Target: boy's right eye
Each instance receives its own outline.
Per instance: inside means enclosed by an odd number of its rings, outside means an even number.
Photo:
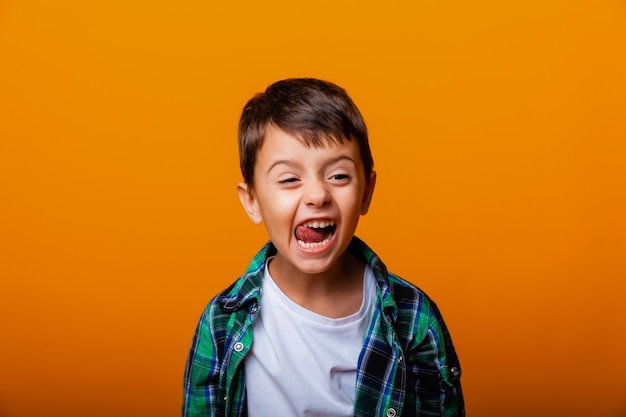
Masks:
[[[280,184],[282,184],[287,185],[295,182],[299,180],[295,177],[287,177],[289,178],[282,179],[277,182]]]

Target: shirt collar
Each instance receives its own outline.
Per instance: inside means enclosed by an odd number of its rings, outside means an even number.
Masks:
[[[270,257],[275,255],[277,251],[274,245],[269,241],[254,257],[250,263],[244,275],[229,288],[222,293],[219,307],[226,312],[230,312],[238,310],[244,305],[252,300],[256,300],[257,305],[260,298],[260,290],[264,273],[264,268],[266,260]]]
[[[244,275],[229,288],[222,293],[219,305],[222,310],[226,312],[230,312],[238,310],[253,300],[258,304],[260,297],[260,290],[264,273],[264,269],[265,263],[269,257],[276,255],[277,251],[271,240],[255,255],[248,267]],[[382,310],[390,314],[392,319],[395,321],[397,313],[397,306],[390,293],[387,268],[377,255],[362,240],[355,236],[348,247],[348,250],[361,259],[370,266],[374,273],[382,302]]]

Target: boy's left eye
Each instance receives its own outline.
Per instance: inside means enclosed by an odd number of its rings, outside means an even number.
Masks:
[[[340,180],[338,181],[346,180],[350,179],[350,176],[347,174],[334,174],[336,175],[332,175],[331,178],[333,180]]]

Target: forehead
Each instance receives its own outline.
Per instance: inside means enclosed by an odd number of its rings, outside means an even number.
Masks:
[[[257,155],[257,166],[262,166],[268,164],[272,164],[277,160],[286,160],[308,162],[322,162],[328,159],[334,159],[340,155],[346,156],[354,160],[355,164],[360,165],[360,152],[356,140],[345,140],[342,142],[332,138],[328,138],[321,140],[316,143],[310,143],[301,137],[287,132],[275,126],[269,126],[265,132],[264,139]]]

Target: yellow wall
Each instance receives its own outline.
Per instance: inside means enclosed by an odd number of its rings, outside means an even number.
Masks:
[[[479,417],[577,416],[618,417],[626,415],[626,336],[626,4],[617,0],[438,1],[372,2],[356,1],[277,2],[152,1],[0,1],[0,416],[173,416],[179,412],[183,366],[197,318],[211,296],[237,276],[266,238],[263,228],[252,226],[239,205],[234,187],[239,178],[235,126],[245,100],[279,78],[315,75],[346,87],[368,121],[379,180],[371,212],[363,220],[358,230],[392,270],[415,282],[437,300],[450,327],[462,361],[468,414]]]

